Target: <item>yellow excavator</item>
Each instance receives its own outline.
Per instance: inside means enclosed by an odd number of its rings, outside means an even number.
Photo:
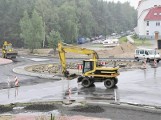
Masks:
[[[11,43],[10,43],[6,41],[4,41],[2,48],[2,57],[5,58],[12,58],[10,59],[15,58],[16,58],[17,54],[18,54],[17,51],[14,50]]]
[[[82,75],[78,77],[78,81],[76,82],[81,82],[83,87],[87,88],[93,85],[94,85],[95,82],[104,82],[104,86],[109,89],[114,87],[117,83],[118,81],[117,77],[119,74],[118,67],[108,67],[100,66],[98,63],[98,59],[99,59],[98,55],[96,51],[84,48],[77,47],[72,45],[66,45],[61,42],[59,42],[58,45],[58,49],[60,62],[62,67],[62,72],[65,77],[68,77],[70,75],[68,71],[67,72],[66,58],[65,53],[68,52],[82,54],[88,55],[92,56],[92,59],[88,60],[83,60],[83,64]]]

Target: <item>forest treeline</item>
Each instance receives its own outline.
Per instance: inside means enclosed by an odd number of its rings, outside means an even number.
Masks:
[[[116,32],[118,33],[133,29],[136,25],[137,13],[133,6],[132,8],[128,2],[122,3],[107,2],[103,0],[0,0],[0,46],[4,40],[11,41],[15,47],[27,47],[31,46],[31,50],[33,48],[49,47],[51,42],[55,42],[51,39],[60,39],[68,43],[75,43],[78,37],[86,37],[90,38],[99,35],[109,35],[112,33]]]

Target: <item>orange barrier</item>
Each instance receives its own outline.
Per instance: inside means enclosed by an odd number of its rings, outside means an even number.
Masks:
[[[145,69],[147,68],[146,63],[146,59],[144,59],[142,68]]]
[[[77,68],[78,70],[82,70],[83,69],[83,65],[82,64],[78,64]]]
[[[15,84],[15,87],[19,87],[19,82],[17,76],[15,76],[15,82],[14,80]]]
[[[154,60],[154,66],[156,69],[157,66],[157,62],[155,58]]]
[[[69,101],[71,97],[71,92],[72,94],[70,87],[68,90],[69,95],[68,93]]]

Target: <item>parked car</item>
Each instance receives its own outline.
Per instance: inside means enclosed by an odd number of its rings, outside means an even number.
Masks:
[[[119,45],[119,40],[117,39],[108,39],[103,41],[103,46],[108,47],[114,47]]]
[[[83,44],[91,41],[89,40],[91,39],[87,38],[81,37],[77,39],[77,44]]]

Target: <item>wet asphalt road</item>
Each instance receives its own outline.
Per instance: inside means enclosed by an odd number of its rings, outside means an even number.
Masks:
[[[140,70],[127,71],[121,72],[119,78],[118,76],[119,81],[117,87],[113,89],[109,89],[111,90],[105,88],[103,83],[95,83],[95,86],[90,88],[82,88],[82,86],[76,82],[77,80],[68,81],[64,80],[60,81],[55,81],[48,79],[42,79],[35,77],[27,76],[23,75],[19,75],[12,72],[12,69],[18,66],[20,66],[30,64],[38,64],[59,62],[59,60],[58,59],[54,59],[51,57],[48,58],[44,57],[39,58],[34,56],[26,56],[24,57],[18,57],[16,61],[14,63],[6,65],[1,65],[0,68],[0,77],[1,75],[0,83],[1,93],[0,91],[1,98],[0,103],[8,103],[14,99],[14,97],[9,99],[9,101],[7,101],[8,97],[8,94],[4,94],[4,93],[8,93],[10,91],[10,93],[15,93],[15,88],[10,88],[10,90],[7,89],[2,89],[3,88],[7,88],[7,81],[9,80],[13,82],[15,74],[20,80],[20,84],[22,85],[18,89],[19,94],[15,102],[27,101],[31,101],[35,99],[42,100],[49,100],[47,99],[56,100],[60,100],[66,98],[66,93],[68,93],[68,88],[70,88],[72,92],[71,97],[72,99],[76,99],[101,100],[123,102],[152,105],[157,106],[161,106],[161,93],[157,91],[161,91],[161,77],[160,70],[161,72],[161,67],[155,68],[151,68],[151,66],[147,64],[147,69]],[[159,67],[160,65],[161,63],[159,63]],[[30,94],[32,91],[32,95]]]
[[[1,88],[5,85],[7,85],[7,80],[15,79],[14,78],[15,75],[21,80],[22,86],[18,87],[19,88],[1,89],[0,91],[1,100],[0,98],[0,104],[7,104],[17,102],[26,102],[45,101],[49,101],[67,99],[69,98],[68,92],[68,88],[71,88],[72,92],[70,99],[81,100],[87,99],[88,100],[99,100],[107,102],[112,101],[124,102],[133,103],[153,105],[157,106],[161,106],[161,94],[159,91],[161,90],[160,85],[161,87],[161,76],[160,72],[161,68],[160,67],[156,68],[151,68],[149,65],[148,68],[144,70],[137,70],[121,72],[119,77],[119,81],[117,87],[113,89],[108,90],[104,87],[103,83],[95,83],[95,87],[93,87],[86,89],[81,87],[81,85],[77,84],[76,80],[68,81],[64,80],[60,81],[56,81],[37,78],[38,77],[33,77],[21,75],[16,74],[12,72],[12,69],[18,66],[27,65],[25,64],[49,63],[58,62],[59,60],[51,58],[41,58],[44,59],[49,59],[44,61],[40,61],[36,60],[34,56],[18,57],[17,62],[15,61],[14,63],[6,65],[0,65],[0,77],[1,75],[0,84]],[[159,114],[143,113],[131,110],[126,110],[120,109],[110,108],[109,112],[103,113],[105,117],[110,116],[107,118],[112,118],[112,120],[127,120],[143,120],[147,120],[152,118],[155,120],[161,119]],[[68,114],[78,114],[75,112],[71,112]],[[89,116],[91,116],[91,113],[89,113]],[[98,116],[99,117],[99,114],[95,114]],[[88,115],[88,114],[82,113],[83,114]],[[115,113],[117,114],[115,117]]]
[[[4,65],[0,65],[0,89],[3,89],[8,87],[8,81],[11,81],[12,84],[14,80],[14,77],[17,76],[21,82],[22,85],[28,85],[40,83],[45,81],[45,80],[30,76],[21,75],[14,73],[13,73],[12,69],[16,67],[25,65],[30,64],[41,64],[44,62],[42,61],[43,62],[37,61],[33,61],[32,58],[33,58],[32,56],[30,60],[30,57],[17,57],[17,59],[13,60],[14,62],[10,64]],[[47,60],[50,62],[53,62],[53,60],[51,59]]]

